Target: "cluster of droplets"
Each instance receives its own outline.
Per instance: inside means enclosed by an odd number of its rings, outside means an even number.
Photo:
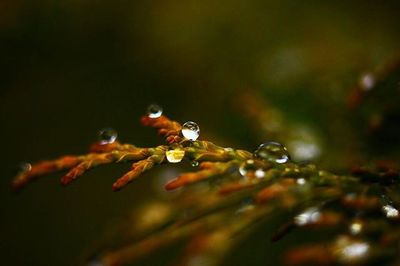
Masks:
[[[100,143],[101,144],[110,144],[116,141],[118,136],[118,135],[117,131],[112,128],[108,127],[109,128],[104,128],[100,130],[98,135]]]
[[[184,138],[188,140],[193,141],[197,140],[200,134],[200,128],[196,123],[192,121],[187,121],[189,122],[184,123],[181,130],[181,133]],[[181,162],[185,155],[185,150],[178,146],[169,148],[166,152],[166,158],[168,162],[173,163],[177,163]],[[163,110],[158,104],[153,104],[147,107],[147,116],[150,118],[158,118],[162,116]],[[196,167],[200,164],[196,161],[193,161],[192,164],[193,167]]]

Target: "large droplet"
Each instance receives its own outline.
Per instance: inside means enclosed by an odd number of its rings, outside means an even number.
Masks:
[[[152,104],[148,106],[147,110],[147,114],[149,118],[157,118],[161,116],[163,112],[162,106],[161,108],[160,106],[156,104]]]
[[[185,153],[185,150],[178,148],[174,148],[176,149],[173,149],[166,151],[166,157],[168,161],[168,162],[173,163],[177,163],[181,162],[184,157]]]
[[[254,151],[254,156],[258,158],[262,159],[275,163],[286,163],[290,158],[289,154],[285,146],[277,142],[267,142],[262,144],[261,144],[255,152]]]
[[[111,128],[105,128],[99,131],[99,140],[101,144],[108,144],[112,143],[116,140],[118,135],[117,131]]]
[[[183,136],[187,139],[193,141],[197,140],[197,137],[198,139],[200,133],[200,129],[198,125],[195,122],[189,121],[185,123],[184,123],[181,131]]]

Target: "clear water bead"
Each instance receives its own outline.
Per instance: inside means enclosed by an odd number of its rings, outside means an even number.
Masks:
[[[148,106],[147,110],[147,114],[149,118],[158,118],[162,115],[163,111],[162,107],[156,104],[152,104]]]
[[[269,161],[275,163],[280,163],[280,164],[288,162],[290,158],[289,154],[286,148],[286,147],[281,144],[280,143],[271,141],[272,142],[266,142],[260,145],[256,151],[254,153],[255,157]]]
[[[166,157],[168,161],[168,162],[173,163],[177,163],[181,162],[184,157],[185,153],[186,152],[182,149],[178,148],[174,149],[173,149],[166,151]]]
[[[195,122],[189,121],[185,123],[184,123],[181,131],[183,136],[187,139],[193,141],[197,140],[200,134],[200,129],[198,125]]]
[[[118,135],[117,131],[111,128],[105,128],[99,131],[99,139],[101,144],[108,144],[112,143],[116,140]]]

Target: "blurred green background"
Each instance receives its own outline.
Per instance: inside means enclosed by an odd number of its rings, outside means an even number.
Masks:
[[[345,114],[344,103],[351,87],[361,75],[397,54],[400,42],[400,1],[262,1],[258,0],[240,1],[122,1],[61,1],[41,0],[35,1],[5,0],[0,3],[0,137],[2,141],[0,197],[0,252],[2,265],[75,265],[104,234],[111,225],[136,207],[149,202],[157,191],[151,181],[160,171],[147,174],[121,192],[111,192],[111,183],[130,166],[126,165],[108,166],[93,170],[70,187],[60,188],[56,174],[43,178],[16,195],[9,191],[9,184],[19,162],[53,158],[63,154],[77,154],[86,152],[86,147],[97,139],[97,130],[109,125],[118,130],[121,141],[143,146],[155,146],[160,140],[151,129],[141,127],[138,121],[149,103],[156,102],[163,106],[166,114],[179,121],[194,120],[200,125],[203,137],[228,145],[253,150],[262,138],[249,129],[258,127],[241,116],[236,100],[245,91],[252,91],[283,112],[287,121],[304,122],[316,128],[326,150],[334,150],[346,143],[339,127],[335,137],[329,129],[331,118]],[[264,259],[249,261],[244,250],[244,259],[252,265],[263,265]],[[264,247],[260,244],[254,247],[255,254],[264,254]]]

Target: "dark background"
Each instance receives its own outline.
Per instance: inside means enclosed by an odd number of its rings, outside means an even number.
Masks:
[[[311,0],[305,1],[121,1],[55,1],[45,0],[35,1],[5,0],[0,3],[0,138],[2,142],[0,196],[0,252],[2,265],[75,265],[116,221],[142,204],[151,201],[156,191],[150,179],[161,171],[145,175],[122,192],[113,193],[110,184],[130,166],[126,165],[106,166],[92,171],[71,186],[60,188],[57,173],[41,179],[17,194],[10,193],[9,185],[19,162],[54,158],[60,155],[85,153],[89,144],[96,140],[98,129],[109,125],[118,130],[121,141],[143,146],[156,146],[160,140],[152,130],[139,126],[139,117],[144,114],[148,104],[155,102],[163,106],[166,114],[179,121],[194,120],[200,125],[203,136],[219,143],[252,150],[260,141],[249,133],[249,125],[238,114],[235,101],[242,91],[252,90],[282,110],[289,120],[311,122],[317,127],[331,122],[323,112],[338,112],[350,88],[362,73],[369,71],[398,52],[400,37],[400,1],[346,1],[342,3]],[[337,145],[322,133],[328,150]],[[252,248],[262,254],[265,247],[256,244]],[[253,265],[264,265],[262,260],[255,260]]]

